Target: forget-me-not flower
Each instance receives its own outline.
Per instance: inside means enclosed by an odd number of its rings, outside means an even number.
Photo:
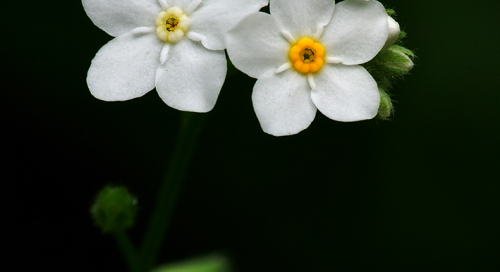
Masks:
[[[318,110],[331,119],[344,122],[370,119],[376,116],[380,101],[380,96],[376,82],[370,74],[360,65],[370,60],[382,49],[388,38],[388,16],[380,2],[368,0],[346,0],[337,4],[332,0],[270,0],[270,14],[259,12],[248,15],[234,28],[229,31],[226,40],[229,57],[236,67],[250,76],[258,79],[254,87],[252,99],[255,112],[264,131],[275,136],[296,134],[309,126]]]
[[[83,0],[83,5],[87,14],[96,25],[115,38],[102,47],[93,59],[87,75],[87,83],[92,94],[97,98],[108,101],[121,101],[139,97],[156,87],[157,92],[166,104],[178,110],[198,112],[209,112],[214,106],[225,79],[227,68],[227,64],[224,51],[226,47],[224,37],[227,31],[248,14],[256,12],[262,7],[267,5],[268,0]]]

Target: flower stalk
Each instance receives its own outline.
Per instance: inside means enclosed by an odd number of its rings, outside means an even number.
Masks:
[[[180,194],[183,181],[186,176],[195,147],[205,122],[207,115],[188,112],[181,112],[180,128],[178,134],[165,175],[160,185],[156,205],[152,214],[140,248],[136,248],[125,231],[135,224],[136,205],[137,201],[128,191],[125,187],[106,186],[99,193],[90,211],[96,225],[104,233],[112,234],[126,262],[130,272],[150,272],[155,265],[177,202]]]
[[[132,242],[127,235],[125,231],[116,231],[112,233],[113,236],[125,260],[130,272],[141,272],[141,265],[138,253],[135,248]]]
[[[142,245],[141,245],[139,253],[141,265],[141,271],[149,271],[153,268],[164,240],[172,215],[181,191],[182,183],[185,177],[198,139],[207,115],[185,112],[181,112],[181,125],[171,158],[169,162],[168,167],[158,193],[157,203],[149,222]]]

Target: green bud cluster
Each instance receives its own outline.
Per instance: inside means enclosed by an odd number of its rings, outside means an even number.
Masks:
[[[96,226],[100,228],[103,233],[107,233],[117,231],[121,231],[131,227],[134,225],[135,218],[137,211],[137,200],[128,192],[127,188],[119,186],[118,187],[106,186],[99,193],[96,198],[94,203],[91,208],[90,212]]]
[[[388,92],[391,86],[392,81],[400,79],[410,71],[414,67],[413,59],[415,56],[412,51],[402,46],[403,40],[406,36],[406,32],[400,31],[393,45],[387,48],[382,49],[373,59],[362,65],[373,77],[376,81],[378,85],[381,98],[378,114],[376,117],[383,120],[387,120],[394,111],[392,102]],[[391,9],[387,9],[386,12],[391,17],[395,15],[395,11]]]

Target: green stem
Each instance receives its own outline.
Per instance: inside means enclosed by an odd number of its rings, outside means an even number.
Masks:
[[[181,112],[181,124],[176,143],[173,150],[166,173],[160,187],[156,206],[151,217],[143,242],[140,249],[141,265],[141,271],[150,271],[155,264],[176,204],[180,194],[183,180],[186,175],[191,158],[199,135],[205,120],[206,114],[200,114],[185,112]]]
[[[117,231],[112,233],[113,237],[115,238],[116,242],[124,257],[127,263],[130,272],[140,272],[140,268],[139,257],[135,249],[133,244],[130,240],[125,231]]]

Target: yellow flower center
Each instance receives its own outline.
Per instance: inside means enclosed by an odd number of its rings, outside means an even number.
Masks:
[[[296,43],[292,45],[289,51],[289,57],[291,61],[293,66],[297,72],[305,74],[309,73],[313,73],[319,71],[324,64],[324,60],[323,60],[325,53],[324,49],[322,45],[309,38],[302,38]]]
[[[189,18],[185,15],[181,9],[177,7],[170,7],[167,11],[163,11],[159,13],[156,19],[156,33],[159,39],[165,42],[176,43],[182,39],[185,35],[185,33],[189,30],[190,22]]]

